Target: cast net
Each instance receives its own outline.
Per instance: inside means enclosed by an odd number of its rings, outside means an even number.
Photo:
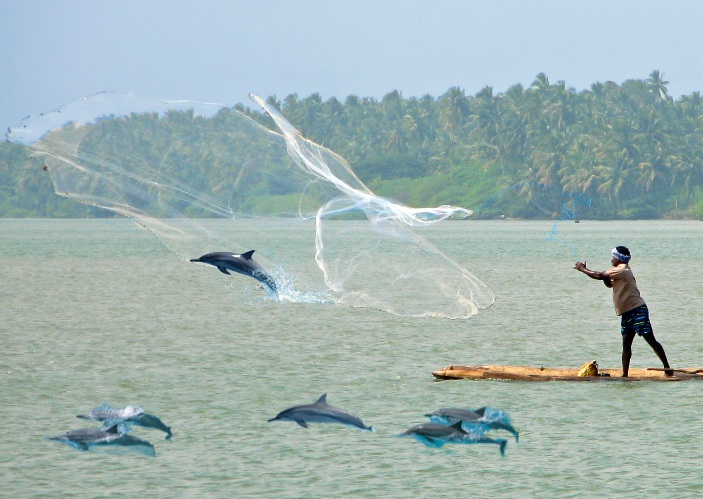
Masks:
[[[72,103],[47,114],[29,118],[7,134],[8,140],[28,147],[35,156],[41,156],[57,194],[125,216],[151,231],[166,247],[185,261],[211,252],[256,250],[254,257],[276,280],[280,301],[333,302],[354,307],[367,307],[405,316],[469,317],[494,302],[494,294],[487,286],[417,232],[453,217],[468,217],[472,212],[459,207],[411,208],[376,195],[361,182],[343,157],[303,137],[273,106],[254,94],[252,98],[266,113],[208,103],[161,101],[128,94],[103,92]]]

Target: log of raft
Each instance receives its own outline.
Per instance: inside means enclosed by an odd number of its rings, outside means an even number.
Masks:
[[[598,369],[598,376],[577,376],[579,368],[562,368],[486,365],[481,366],[459,365],[452,365],[432,372],[433,376],[439,380],[466,379],[491,379],[529,381],[636,381],[641,380],[664,381],[678,381],[694,379],[703,379],[703,368],[673,368],[669,377],[663,368],[630,368],[628,378],[621,377],[622,372],[621,368],[613,369]]]

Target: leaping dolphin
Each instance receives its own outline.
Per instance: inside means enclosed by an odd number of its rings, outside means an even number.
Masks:
[[[447,443],[460,443],[464,444],[481,443],[487,443],[499,445],[501,455],[505,455],[505,448],[507,444],[507,440],[503,439],[492,439],[479,432],[468,432],[463,429],[461,421],[451,425],[447,425],[438,423],[426,423],[413,426],[399,436],[410,436],[415,438],[426,446],[438,448]]]
[[[239,254],[228,252],[217,252],[204,255],[197,259],[192,259],[189,261],[203,263],[211,265],[227,275],[232,275],[227,271],[233,271],[253,278],[262,283],[266,288],[271,296],[277,296],[277,287],[274,279],[256,262],[251,258],[255,250],[251,250],[245,253]]]
[[[115,424],[106,429],[84,429],[72,430],[55,437],[49,437],[49,440],[61,442],[66,444],[78,450],[87,451],[93,446],[112,446],[133,447],[140,452],[154,458],[155,454],[155,450],[153,445],[147,441],[121,432],[119,430],[118,424]]]
[[[161,430],[167,433],[166,439],[171,439],[172,435],[171,428],[167,426],[157,417],[153,415],[145,413],[142,407],[134,405],[129,405],[120,409],[112,408],[107,404],[97,407],[87,414],[77,415],[78,418],[95,421],[99,421],[109,425],[113,423],[124,423],[127,425],[133,425]]]
[[[315,403],[306,405],[295,406],[287,409],[281,412],[275,417],[268,420],[270,422],[280,420],[287,420],[294,421],[303,427],[308,428],[308,423],[337,423],[355,427],[369,431],[373,431],[372,426],[366,426],[361,419],[341,409],[328,404],[326,401],[326,394],[323,394]]]
[[[482,427],[499,430],[505,430],[512,434],[517,442],[519,441],[519,432],[512,425],[507,415],[502,411],[484,407],[474,410],[469,410],[454,408],[442,408],[426,415],[433,423],[452,424],[459,422],[463,422],[463,427],[472,430],[480,429]]]

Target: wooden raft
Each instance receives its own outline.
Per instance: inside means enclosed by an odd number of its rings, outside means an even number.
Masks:
[[[613,369],[599,369],[599,373],[605,376],[577,376],[579,368],[559,368],[516,366],[501,366],[493,365],[475,366],[453,365],[431,372],[439,380],[464,379],[492,379],[530,381],[636,381],[640,380],[663,381],[678,381],[694,379],[703,379],[703,368],[672,368],[673,376],[666,376],[664,370],[660,368],[630,368],[628,377],[624,378],[620,376],[622,372],[621,368]]]

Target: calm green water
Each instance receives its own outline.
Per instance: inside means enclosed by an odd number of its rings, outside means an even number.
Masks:
[[[546,238],[551,222],[452,222],[432,230],[431,240],[489,285],[498,294],[495,305],[469,320],[403,319],[379,312],[317,304],[273,303],[262,299],[243,277],[227,278],[213,269],[189,264],[171,255],[147,232],[124,220],[73,221],[0,220],[0,429],[0,495],[7,497],[343,497],[700,497],[703,493],[701,382],[657,383],[650,382],[538,383],[487,381],[434,382],[430,371],[454,363],[480,363],[575,366],[596,358],[602,367],[619,367],[620,339],[609,290],[571,269],[577,256],[599,271],[609,265],[609,248],[622,243],[633,250],[633,268],[652,315],[654,329],[674,366],[703,366],[703,333],[699,325],[703,299],[703,222],[641,222],[560,224],[555,241]],[[114,406],[138,403],[173,427],[174,439],[166,442],[160,432],[134,429],[156,445],[156,459],[134,454],[82,453],[42,438],[89,425],[74,416],[106,402]],[[511,439],[503,459],[494,445],[449,446],[435,450],[395,435],[424,420],[423,413],[445,406],[473,408],[485,405],[505,409],[521,433],[519,445]],[[313,425],[307,430],[292,423],[265,422],[288,406],[312,402],[326,391],[330,403],[351,411],[376,428],[374,434],[336,425]],[[634,344],[633,366],[659,366],[654,354],[639,337]]]

